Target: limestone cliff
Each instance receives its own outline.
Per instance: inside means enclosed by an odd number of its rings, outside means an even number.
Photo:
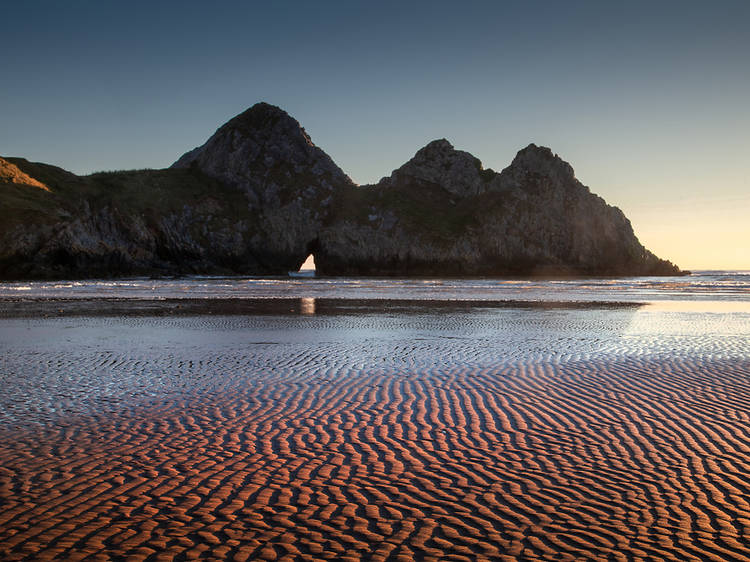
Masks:
[[[193,171],[175,170],[151,170],[97,174],[85,177],[79,177],[54,167],[13,159],[13,163],[25,172],[48,186],[49,192],[25,185],[0,184],[0,278],[69,278],[135,275],[167,275],[204,272],[229,273],[241,268],[261,268],[247,249],[253,222],[252,214],[243,210],[244,198],[238,192]]]
[[[239,189],[246,195],[248,208],[257,214],[256,233],[250,240],[249,250],[263,265],[263,273],[283,273],[298,268],[312,249],[312,244],[325,223],[329,221],[337,191],[354,184],[323,150],[314,145],[300,124],[279,108],[265,103],[259,103],[222,126],[205,144],[183,155],[172,167],[197,169],[207,176]]]
[[[324,274],[391,275],[428,275],[436,273],[462,275],[641,275],[678,273],[676,267],[650,253],[639,243],[628,220],[620,210],[607,204],[576,179],[572,167],[547,149],[532,144],[520,151],[509,167],[499,173],[483,169],[479,160],[465,152],[457,151],[445,140],[437,140],[418,151],[414,158],[376,185],[350,190],[343,199],[349,199],[335,225],[322,233],[316,263]]]
[[[589,192],[575,177],[572,168],[546,148],[529,145],[500,173],[484,169],[477,158],[453,148],[446,139],[430,142],[408,162],[374,186],[356,186],[320,148],[316,147],[297,121],[278,108],[261,102],[222,126],[205,144],[185,154],[169,169],[103,173],[80,177],[52,166],[15,159],[0,159],[0,278],[51,278],[189,274],[283,274],[298,267],[312,251],[321,275],[527,275],[540,274],[635,275],[680,273],[675,266],[654,256],[639,243],[623,213]]]

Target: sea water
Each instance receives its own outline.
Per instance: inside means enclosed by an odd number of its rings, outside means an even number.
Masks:
[[[230,298],[255,299],[304,298],[438,300],[455,301],[589,302],[638,302],[643,303],[696,302],[709,309],[714,306],[723,310],[750,304],[750,271],[696,271],[692,275],[675,277],[632,277],[553,279],[437,278],[272,277],[238,277],[192,276],[170,279],[136,278],[97,280],[13,282],[0,283],[0,299],[75,298],[87,299],[106,298],[162,299],[188,298],[195,299]]]

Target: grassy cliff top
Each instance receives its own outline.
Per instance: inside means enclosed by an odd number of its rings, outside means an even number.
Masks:
[[[198,171],[189,169],[135,170],[101,172],[86,176],[78,176],[60,168],[45,164],[29,162],[20,158],[9,158],[1,161],[6,162],[18,171],[23,181],[14,180],[9,173],[0,177],[0,221],[7,225],[20,223],[56,221],[76,215],[86,205],[92,208],[113,207],[124,214],[149,215],[157,216],[211,200],[219,201],[227,209],[241,210],[247,208],[247,202],[242,193],[206,177]]]

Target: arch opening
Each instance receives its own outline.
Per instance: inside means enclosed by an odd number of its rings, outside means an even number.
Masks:
[[[315,263],[314,254],[310,253],[300,266],[298,270],[294,271],[289,271],[289,276],[294,277],[315,277],[316,273],[316,267]]]
[[[293,277],[315,277],[318,269],[316,264],[315,255],[318,249],[318,239],[316,238],[308,243],[305,249],[305,253],[300,255],[296,264],[300,264],[296,271],[289,271],[289,275]],[[304,259],[301,257],[306,256]]]
[[[310,271],[314,273],[316,269],[315,259],[314,258],[314,254],[310,253],[300,267],[299,272]]]

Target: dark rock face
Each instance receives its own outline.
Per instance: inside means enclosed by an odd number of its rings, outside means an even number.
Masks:
[[[306,180],[314,179],[312,187],[329,191],[342,184],[352,185],[351,181],[324,151],[315,146],[300,124],[280,108],[261,102],[232,119],[217,130],[204,145],[186,153],[173,164],[172,168],[186,168],[195,166],[208,176],[243,189],[264,206],[279,204],[281,198],[279,192],[300,186]]]
[[[391,176],[380,181],[380,185],[388,185],[399,186],[410,185],[419,186],[427,184],[439,185],[448,192],[456,196],[463,197],[477,195],[485,191],[486,187],[481,175],[482,167],[481,162],[469,153],[455,150],[446,139],[434,140],[417,152],[411,160],[393,172]]]
[[[648,252],[638,241],[629,222],[622,212],[592,193],[575,178],[572,167],[547,149],[532,144],[520,151],[510,166],[500,173],[482,169],[481,163],[468,153],[457,151],[445,140],[438,140],[420,150],[412,160],[375,186],[355,188],[363,192],[359,197],[370,211],[363,218],[355,213],[339,214],[335,227],[323,231],[316,263],[323,273],[335,275],[656,275],[678,274],[678,268]]]
[[[130,275],[168,275],[194,273],[230,273],[240,268],[261,268],[248,249],[253,222],[252,215],[243,210],[245,199],[240,193],[193,171],[175,170],[125,172],[78,177],[57,168],[17,160],[16,164],[30,174],[43,179],[50,188],[49,193],[24,185],[0,185],[0,278],[59,278],[108,277]]]
[[[183,155],[170,169],[121,172],[79,177],[58,168],[11,158],[0,163],[7,173],[0,175],[0,278],[79,277],[191,273],[282,274],[297,269],[310,252],[314,253],[319,274],[330,275],[670,275],[679,273],[678,267],[654,256],[639,243],[623,213],[592,193],[575,178],[572,167],[545,148],[529,144],[502,173],[483,169],[479,159],[455,149],[444,139],[432,141],[389,177],[372,186],[356,186],[321,149],[315,146],[297,121],[278,108],[261,102],[225,124],[203,145]]]
[[[265,103],[259,103],[226,123],[203,145],[183,155],[172,168],[196,168],[209,177],[242,190],[247,198],[248,209],[257,213],[256,234],[251,240],[249,250],[263,266],[263,272],[283,274],[290,270],[296,270],[309,253],[311,245],[330,216],[336,191],[354,184],[323,150],[314,145],[300,124],[279,108]]]

